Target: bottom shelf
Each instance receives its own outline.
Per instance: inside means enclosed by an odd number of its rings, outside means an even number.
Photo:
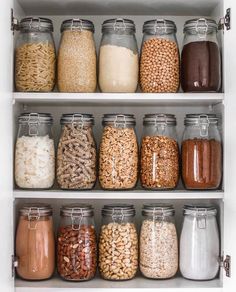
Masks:
[[[222,291],[222,283],[220,279],[216,279],[209,281],[193,281],[185,279],[179,276],[171,279],[165,280],[153,280],[138,276],[131,280],[118,282],[112,281],[108,281],[104,280],[97,276],[96,278],[90,281],[84,282],[69,282],[61,280],[57,275],[51,279],[46,281],[29,282],[18,279],[15,280],[15,292],[47,292],[58,291],[62,292],[75,291],[87,291],[91,292],[100,291],[109,291],[106,289],[111,289],[122,290],[122,292],[129,291],[137,291],[141,292],[150,291],[169,291],[180,291],[179,289],[185,288],[189,291],[194,292],[199,290],[204,291],[207,289],[211,289],[211,292],[216,291]]]

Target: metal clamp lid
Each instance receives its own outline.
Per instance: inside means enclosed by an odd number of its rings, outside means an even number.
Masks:
[[[19,24],[19,29],[22,30],[34,30],[43,31],[48,30],[52,32],[53,30],[53,23],[50,19],[42,17],[28,17],[21,19],[21,20]]]
[[[136,124],[135,119],[133,114],[123,114],[117,113],[119,114],[104,114],[103,119],[102,121],[103,125],[110,124],[114,124],[115,127],[124,127],[124,128],[128,125],[134,125]]]
[[[94,124],[94,118],[92,114],[82,113],[71,113],[67,114],[63,114],[60,121],[61,125],[67,124],[80,125]]]
[[[149,204],[144,204],[142,210],[143,217],[144,216],[152,216],[156,218],[164,217],[169,216],[174,216],[175,212],[173,205],[169,204],[151,203]]]
[[[114,222],[118,221],[123,222],[124,218],[127,217],[131,217],[135,216],[135,209],[133,205],[131,204],[107,204],[109,205],[104,205],[104,207],[102,209],[102,215],[105,216],[111,217],[113,221]]]
[[[102,25],[102,32],[104,33],[107,29],[111,29],[115,31],[115,32],[117,31],[121,32],[130,31],[135,32],[135,25],[133,21],[129,19],[121,18],[117,18],[113,19],[109,19],[104,21]]]
[[[217,24],[213,19],[203,18],[199,18],[195,19],[192,19],[185,22],[184,27],[184,32],[191,30],[193,30],[197,33],[200,38],[203,37],[205,37],[206,34],[213,31],[213,30],[217,31]]]
[[[94,25],[92,21],[78,18],[74,18],[72,19],[68,19],[63,21],[61,25],[61,32],[65,31],[63,30],[79,31],[88,30],[92,32],[96,31],[95,30]]]
[[[165,19],[160,19],[156,18],[158,19],[151,20],[144,22],[143,29],[143,33],[147,33],[162,34],[176,33],[177,29],[175,24],[173,21]]]

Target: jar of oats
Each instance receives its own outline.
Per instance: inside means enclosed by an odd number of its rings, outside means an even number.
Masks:
[[[96,171],[97,164],[96,145],[93,133],[94,117],[90,114],[71,113],[73,114],[63,114],[61,118],[61,123],[62,129],[57,151],[57,180],[61,189],[91,189],[95,184],[97,176],[97,169]]]
[[[144,218],[141,226],[140,241],[140,262],[139,264],[141,273],[147,278],[158,279],[165,279],[173,277],[176,273],[178,269],[178,241],[174,217],[175,211],[172,205],[162,204],[144,204],[142,212]]]
[[[131,279],[135,277],[138,267],[138,236],[134,222],[135,210],[133,205],[127,204],[110,204],[104,206],[102,210],[103,221],[100,232],[99,245],[99,270],[102,277],[107,280],[114,280],[118,281]]]
[[[117,190],[134,188],[136,184],[138,175],[138,145],[134,127],[135,127],[135,119],[133,115],[127,114],[105,114],[103,118],[103,126],[104,126],[102,138],[100,146],[99,169],[99,178],[100,184],[103,189]]]
[[[173,21],[161,19],[146,21],[143,26],[143,38],[141,54],[140,71],[140,84],[143,92],[152,93],[156,93],[177,92],[179,88],[180,70],[179,52],[176,37],[176,26]]]
[[[97,78],[96,73],[96,52],[93,32],[94,34],[94,26],[91,21],[82,19],[69,19],[64,21],[61,26],[61,38],[58,55],[58,88],[60,92],[85,92],[87,93],[96,91]]]
[[[176,119],[174,115],[170,114],[146,114],[143,121],[144,128],[141,146],[141,183],[143,188],[150,189],[174,189],[177,185],[179,177],[179,151],[177,139],[176,126]]]
[[[53,90],[55,83],[56,61],[56,55],[54,42],[52,33],[53,31],[53,25],[50,19],[39,17],[28,17],[21,20],[19,26],[20,33],[19,34],[16,42],[15,55],[15,85],[17,91],[26,92],[49,92]]]

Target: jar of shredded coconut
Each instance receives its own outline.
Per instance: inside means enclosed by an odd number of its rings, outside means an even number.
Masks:
[[[18,117],[19,125],[18,135],[17,137],[15,149],[15,181],[18,187],[29,189],[46,189],[53,186],[55,175],[55,155],[54,142],[51,131],[53,120],[51,114],[39,113],[24,113]]]

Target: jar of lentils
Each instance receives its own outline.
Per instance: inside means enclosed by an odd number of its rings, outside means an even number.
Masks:
[[[103,219],[100,233],[99,244],[99,270],[102,277],[107,280],[128,280],[135,277],[138,267],[138,235],[133,220],[134,220],[135,212],[133,205],[125,204],[111,204],[103,206],[102,213]]]
[[[174,217],[175,211],[172,205],[162,204],[144,204],[142,213],[144,217],[141,228],[140,239],[140,269],[143,275],[148,278],[159,279],[165,279],[173,277],[176,273],[178,269],[178,241]]]
[[[57,266],[59,275],[65,280],[72,281],[83,281],[92,279],[95,276],[97,264],[97,253],[96,234],[94,224],[94,213],[91,205],[83,204],[73,204],[69,205],[66,205],[61,208],[61,220],[58,233],[57,246]]]
[[[39,17],[28,17],[21,20],[19,26],[20,33],[17,38],[15,52],[15,85],[17,91],[26,92],[48,92],[52,91],[55,85],[56,59],[56,55],[54,42],[52,33],[53,31],[53,24],[50,19]]]
[[[174,115],[170,114],[146,114],[143,121],[144,128],[141,146],[141,183],[143,188],[150,189],[172,189],[176,187],[179,179],[179,151],[177,139],[176,126],[176,119]]]
[[[97,172],[96,168],[97,164],[96,145],[93,132],[94,117],[90,114],[86,114],[75,113],[71,114],[62,114],[61,121],[62,128],[57,153],[57,180],[61,189],[91,189],[96,184]]]
[[[146,21],[143,26],[143,37],[140,67],[140,84],[143,92],[154,93],[177,92],[179,88],[180,63],[178,46],[176,38],[176,26],[173,21],[161,19]]]
[[[130,189],[135,187],[138,175],[138,144],[134,128],[135,126],[135,119],[133,115],[127,114],[105,114],[103,118],[103,126],[104,126],[101,144],[100,145],[99,170],[99,178],[100,184],[103,189],[117,190],[122,189]]]
[[[96,52],[93,32],[94,34],[94,26],[91,21],[82,19],[70,19],[63,21],[61,27],[61,38],[58,56],[58,89],[62,92],[94,92],[96,89],[97,80],[96,73]]]

